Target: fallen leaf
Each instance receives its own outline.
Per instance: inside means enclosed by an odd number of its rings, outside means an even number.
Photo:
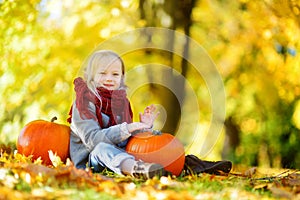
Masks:
[[[242,177],[246,177],[250,178],[254,175],[255,175],[257,171],[257,167],[253,167],[251,168],[246,170],[242,172],[232,172],[228,174],[238,176]]]
[[[262,189],[267,189],[269,185],[270,184],[264,183],[260,184],[258,184],[253,187],[253,189],[257,190]]]
[[[256,173],[257,169],[257,167],[253,167],[249,169],[244,172],[244,174],[245,176],[250,178],[251,177]]]
[[[56,153],[54,154],[52,150],[49,150],[48,152],[50,160],[51,160],[53,166],[56,167],[63,165],[63,161],[62,163],[61,159]]]
[[[282,179],[283,184],[290,186],[300,186],[300,174],[298,173],[293,173],[291,174],[290,174],[286,177]]]
[[[276,187],[272,187],[270,188],[269,188],[272,193],[275,197],[290,199],[292,199],[293,195],[290,191],[288,191],[283,188]]]

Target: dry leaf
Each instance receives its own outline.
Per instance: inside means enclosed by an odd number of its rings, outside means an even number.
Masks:
[[[267,189],[268,188],[270,184],[266,183],[264,183],[256,185],[252,188],[256,190],[263,189]]]
[[[247,170],[243,173],[245,176],[250,178],[251,177],[256,173],[257,169],[257,167],[253,167]]]
[[[49,152],[49,157],[51,161],[53,166],[56,167],[60,166],[64,163],[61,161],[61,159],[56,153],[54,154],[51,149],[50,151],[49,149],[48,154]]]
[[[287,189],[276,187],[271,187],[270,190],[275,197],[290,199],[292,199],[293,195],[291,192],[286,190]]]

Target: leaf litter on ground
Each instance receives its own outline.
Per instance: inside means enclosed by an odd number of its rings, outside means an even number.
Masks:
[[[257,199],[300,199],[300,175],[299,170],[277,169],[272,169],[252,167],[239,168],[235,167],[231,173],[219,176],[206,174],[192,175],[184,175],[184,172],[178,177],[164,177],[145,180],[126,176],[117,175],[109,171],[105,171],[102,173],[94,173],[89,169],[85,170],[76,168],[69,159],[66,163],[61,162],[59,158],[52,152],[48,152],[54,165],[50,166],[43,165],[41,160],[32,161],[32,157],[26,157],[8,148],[0,148],[0,199],[100,199],[181,199]]]

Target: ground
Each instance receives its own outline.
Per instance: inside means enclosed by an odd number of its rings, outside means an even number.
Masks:
[[[94,174],[88,170],[80,170],[75,168],[69,160],[63,164],[58,157],[52,155],[53,166],[46,166],[41,163],[41,160],[32,161],[30,157],[26,157],[14,152],[7,152],[1,148],[0,165],[0,199],[88,199],[146,199],[172,199],[176,200],[193,199],[300,199],[300,171],[293,169],[271,169],[267,168],[234,166],[230,173],[217,176],[208,174],[188,175],[183,174],[178,177],[164,177],[145,180],[133,178],[128,176],[121,176],[108,172],[104,172],[100,174]]]

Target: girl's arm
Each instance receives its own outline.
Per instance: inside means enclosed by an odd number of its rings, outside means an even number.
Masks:
[[[148,124],[143,123],[139,122],[135,122],[128,124],[126,122],[106,128],[102,129],[97,121],[93,119],[81,119],[81,118],[74,102],[72,113],[72,119],[71,128],[74,133],[80,138],[83,143],[88,149],[90,152],[99,142],[103,142],[113,144],[117,144],[125,140],[130,137],[132,132],[139,130],[150,128]],[[91,102],[89,105],[92,113],[95,113],[95,107]]]
[[[98,122],[93,119],[81,119],[77,108],[75,103],[73,104],[72,117],[71,128],[73,132],[77,135],[88,149],[91,150],[99,143],[102,142],[113,144],[117,144],[125,140],[129,137],[131,136],[127,128],[127,123],[124,123],[112,126],[111,127],[102,129],[99,124]],[[91,102],[89,105],[89,109],[90,109],[92,113],[95,113],[95,107]]]

